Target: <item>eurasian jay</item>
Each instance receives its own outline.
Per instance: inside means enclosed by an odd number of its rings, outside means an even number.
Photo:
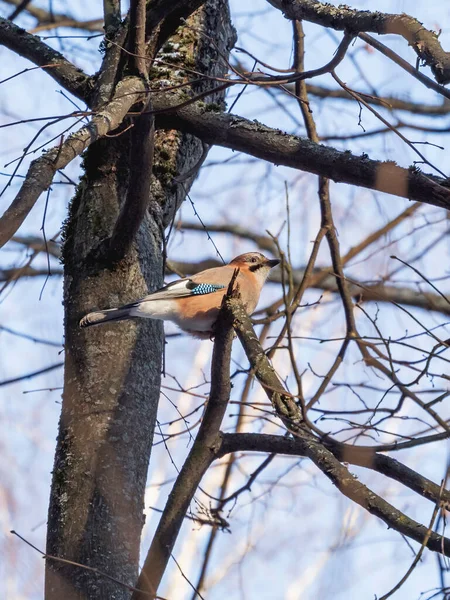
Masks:
[[[278,265],[280,261],[275,259],[268,259],[259,252],[251,252],[240,255],[224,266],[205,270],[189,278],[179,279],[135,302],[121,307],[89,313],[80,320],[80,328],[116,320],[116,321],[140,317],[171,321],[188,333],[201,339],[209,339],[213,334],[213,328],[224,296],[235,269],[239,268],[237,279],[242,301],[248,314],[252,314],[259,300],[260,293],[272,267]]]

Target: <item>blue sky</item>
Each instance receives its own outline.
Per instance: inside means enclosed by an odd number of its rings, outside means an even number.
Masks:
[[[215,585],[206,593],[207,600],[273,598],[292,600],[373,598],[387,592],[408,568],[414,555],[400,536],[338,494],[328,481],[308,462],[279,457],[230,514],[231,533],[221,533],[209,572]],[[42,549],[45,543],[45,521],[60,401],[61,368],[40,377],[0,388],[0,593],[7,598],[32,600],[42,597],[42,559],[8,533],[13,528]],[[214,147],[189,195],[204,223],[239,223],[254,231],[278,234],[285,250],[287,246],[286,185],[289,190],[292,263],[297,267],[305,265],[319,222],[315,176],[235,155],[230,151]],[[52,276],[42,292],[42,277],[8,286],[0,295],[0,325],[58,343],[63,343],[62,277]],[[288,68],[292,62],[291,24],[262,0],[243,3],[232,0],[233,19],[239,34],[238,44],[278,68]],[[343,252],[407,207],[407,200],[340,184],[332,184],[332,201]],[[390,237],[391,245],[347,269],[350,277],[380,279],[393,268],[391,253],[407,260],[448,229],[444,213],[432,207],[424,207]],[[381,94],[392,94],[415,101],[439,104],[442,99],[407,76],[401,69],[357,42],[356,65],[347,59],[337,70],[347,84],[365,92],[372,86]],[[31,116],[56,116],[74,110],[55,82],[36,69],[3,84],[0,100],[0,123],[7,123]],[[62,347],[38,344],[0,330],[0,381],[60,362]],[[304,134],[296,101],[285,96],[276,96],[282,107],[262,89],[249,89],[238,101],[232,112],[299,135]],[[211,343],[171,337],[166,349],[167,371],[187,388],[199,385],[208,377]],[[334,297],[324,297],[322,305],[303,309],[295,325],[297,336],[337,337],[343,333],[342,313]],[[440,39],[445,49],[450,49],[450,7],[447,2],[377,1],[376,10],[411,13],[430,28],[442,28]],[[321,136],[360,131],[358,104],[344,101],[326,102],[310,100]],[[426,524],[434,507],[397,483],[355,467],[358,476],[402,510]],[[336,147],[409,166],[416,158],[411,150],[395,135],[329,143]],[[146,504],[161,508],[176,472],[162,443],[154,447]],[[447,443],[401,452],[401,460],[437,482],[443,477],[447,461]],[[207,530],[187,523],[174,552],[185,573],[195,581]],[[306,23],[306,68],[313,68],[329,61],[341,35]],[[169,258],[196,260],[216,255],[206,235],[178,230],[170,240]],[[92,74],[99,65],[98,38],[46,40]],[[3,166],[18,157],[40,125],[32,123],[1,130],[0,153],[3,172],[10,173],[13,166]],[[437,585],[436,557],[426,552],[421,564],[394,598],[409,600]],[[297,342],[299,367],[323,373],[334,357],[338,343]],[[45,222],[47,237],[56,236],[66,215],[73,186],[53,185]],[[382,306],[377,317],[380,328],[392,337],[422,332],[413,319],[389,306]],[[417,264],[430,278],[448,275],[448,242],[444,236],[441,244]],[[161,593],[177,600],[192,596],[188,585],[172,564]],[[84,1],[72,7],[70,2],[53,2],[55,12],[62,10],[84,19],[101,16],[101,4]],[[224,234],[211,235],[225,260],[255,247]],[[355,352],[342,367],[337,380],[355,382],[372,377],[358,362]],[[43,195],[20,230],[20,235],[39,235],[46,201]],[[31,65],[1,47],[0,80]],[[27,253],[12,243],[0,253],[1,268],[26,263]],[[322,406],[352,407],[356,401],[350,392],[340,388],[325,397]],[[180,411],[189,412],[200,400],[171,390],[163,390]],[[450,173],[446,152],[427,144],[420,147],[430,161]],[[232,489],[242,484],[262,458],[244,456]],[[414,65],[415,55],[404,41],[388,35],[383,41]],[[440,335],[450,337],[442,314],[416,312],[427,327],[441,326]],[[168,443],[176,465],[180,466],[190,443],[187,436]],[[449,126],[449,117],[435,119],[385,113],[392,120],[399,116],[418,125]],[[143,542],[145,551],[159,516],[149,509]],[[212,493],[220,479],[220,466],[214,467],[201,486]],[[175,409],[163,395],[161,402],[161,424],[174,419]],[[0,212],[9,205],[20,183],[17,179],[0,199]],[[446,146],[447,136],[420,132],[420,140]],[[179,218],[192,223],[196,218],[190,201],[184,202]],[[367,131],[379,125],[375,117],[363,109],[361,124]],[[249,427],[256,431],[276,431],[275,426],[249,418]],[[267,284],[260,307],[278,297],[276,287]],[[208,498],[199,491],[191,510],[210,505]],[[288,377],[286,358],[281,354],[274,359],[277,369]],[[307,390],[313,390],[318,382],[310,370],[304,377]],[[238,407],[232,404],[224,428],[232,428]],[[79,161],[75,161],[65,171],[75,181],[79,174]],[[237,342],[234,349],[235,365],[247,365]],[[43,135],[40,144],[62,131],[59,124]],[[251,400],[263,402],[265,397],[255,384]],[[351,2],[354,8],[373,9],[373,2]],[[357,319],[362,331],[370,333],[370,326],[360,314]],[[314,303],[321,293],[311,289],[304,300]],[[397,279],[411,284],[412,274],[402,270]],[[325,247],[319,257],[319,265],[330,264]],[[421,336],[416,343],[421,350],[433,344]],[[35,267],[46,267],[43,255],[32,262]],[[316,82],[335,87],[330,75]],[[236,377],[235,400],[244,378]],[[173,378],[166,377],[165,386],[176,389]],[[20,24],[29,28],[33,21],[24,16]],[[18,173],[24,175],[29,161],[25,160]],[[408,416],[417,416],[414,407],[408,406]],[[444,279],[439,287],[445,292],[449,284]],[[0,2],[1,15],[10,9]],[[239,90],[230,90],[229,103]],[[199,393],[207,393],[209,387],[203,384]],[[407,130],[412,140],[419,134]],[[221,167],[213,164],[231,159]]]

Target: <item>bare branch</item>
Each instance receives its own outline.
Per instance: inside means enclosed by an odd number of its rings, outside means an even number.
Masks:
[[[391,457],[376,452],[369,447],[354,447],[325,440],[323,442],[338,460],[373,470],[397,481],[432,502],[440,501],[446,503],[450,503],[450,491],[443,489],[438,485],[397,460]],[[305,456],[303,444],[296,438],[265,434],[245,433],[223,433],[222,446],[218,458],[228,453],[253,451],[271,454],[274,453],[293,456]]]
[[[385,96],[369,94],[359,91],[358,94],[365,97],[366,101],[370,104],[383,107],[389,110],[400,110],[409,112],[413,114],[421,114],[431,116],[448,114],[450,111],[450,91],[443,86],[438,84],[432,79],[416,69],[401,57],[386,46],[368,34],[360,34],[359,36],[362,40],[371,45],[429,88],[444,96],[442,103],[438,104],[421,103],[399,98],[395,96]],[[354,100],[351,95],[344,90],[340,89],[334,89],[311,83],[306,83],[306,90],[308,94],[322,99],[327,99]],[[284,84],[280,91],[287,91],[290,95],[295,94],[295,89],[293,84]],[[245,67],[237,60],[236,71],[247,77]]]
[[[390,110],[400,110],[409,112],[413,114],[420,114],[432,116],[439,115],[445,115],[450,113],[450,103],[446,99],[440,104],[431,104],[414,102],[391,96],[383,96],[379,97],[371,96],[365,99],[371,104],[386,108]],[[319,98],[328,99],[333,98],[347,100],[355,100],[345,90],[339,89],[334,89],[308,83],[307,88],[308,94]],[[361,91],[359,95],[364,95]]]
[[[379,34],[395,34],[403,37],[414,50],[419,58],[426,64],[430,66],[437,81],[442,84],[450,83],[450,53],[444,51],[435,33],[427,29],[416,19],[406,14],[393,14],[377,12],[355,10],[343,5],[336,7],[331,4],[312,0],[269,0],[270,4],[283,11],[286,17],[292,20],[305,20],[337,30],[350,30],[356,32],[371,32]]]
[[[131,0],[130,5],[129,47],[133,55],[131,58],[135,69],[135,73],[140,75],[146,77],[148,69],[147,66],[145,42],[146,32],[146,0]]]
[[[212,462],[221,444],[220,427],[228,404],[231,386],[229,373],[233,335],[232,322],[229,315],[222,310],[218,318],[212,362],[211,392],[204,416],[194,443],[174,485],[166,505],[138,580],[137,587],[144,592],[156,593],[167,564],[187,510],[201,479]],[[145,600],[144,593],[134,592],[131,600]]]
[[[415,68],[407,61],[381,42],[366,33],[360,33],[359,37],[368,44],[372,46],[399,66],[413,77],[419,81],[428,88],[433,90],[442,95],[447,99],[450,99],[450,90],[439,84],[416,68]]]
[[[390,161],[383,162],[370,159],[365,155],[357,156],[315,143],[303,138],[287,134],[256,122],[245,119],[232,114],[216,113],[194,104],[181,107],[177,94],[155,94],[153,101],[155,110],[168,112],[172,109],[171,114],[160,114],[157,119],[157,128],[177,128],[194,134],[208,144],[214,144],[243,152],[267,161],[320,175],[336,181],[380,191],[444,208],[450,208],[450,189],[446,187],[447,180],[422,173],[415,168],[405,169]]]
[[[418,291],[411,288],[381,283],[368,285],[353,279],[349,283],[349,289],[351,296],[359,301],[392,302],[426,310],[433,310],[450,316],[450,305],[438,294]],[[221,266],[220,260],[208,259],[197,263],[176,261],[168,261],[169,270],[186,275],[194,274],[208,268]],[[337,293],[338,289],[335,278],[331,274],[330,268],[313,270],[315,276],[312,281],[310,287],[321,290]],[[292,270],[294,284],[299,285],[304,278],[306,267]],[[282,277],[280,271],[275,271],[271,276],[270,280],[276,283],[282,283]]]
[[[15,11],[20,8],[21,11],[25,10],[28,14],[37,19],[38,25],[31,30],[32,33],[45,30],[52,29],[56,27],[67,27],[79,29],[83,29],[89,31],[102,31],[103,23],[103,19],[95,19],[84,21],[77,20],[67,14],[50,12],[23,0],[2,0],[6,3],[18,7]],[[10,15],[9,19],[14,19],[13,14]]]
[[[427,548],[450,557],[450,539],[432,532],[427,540],[428,532],[426,527],[411,519],[398,510],[357,480],[323,443],[311,433],[304,422],[299,408],[291,395],[286,392],[262,348],[253,330],[250,320],[241,304],[232,299],[226,299],[225,308],[234,319],[233,325],[256,376],[262,385],[277,415],[296,439],[298,444],[303,446],[302,454],[309,458],[332,482],[342,494],[385,522],[389,527],[408,537],[421,543],[426,540]]]
[[[46,72],[68,91],[76,97],[89,104],[89,95],[93,87],[93,79],[65,58],[62,54],[45,44],[37,37],[27,32],[10,21],[0,17],[0,44],[21,56],[29,60],[37,66],[47,66]]]
[[[266,250],[273,253],[276,253],[276,247],[272,238],[259,234],[237,224],[232,223],[214,224],[209,224],[203,225],[200,223],[183,221],[177,224],[177,228],[189,231],[203,232],[207,231],[209,232],[228,233],[241,238],[254,242],[262,250]]]
[[[27,247],[36,252],[47,252],[54,257],[59,259],[61,255],[60,245],[53,240],[47,240],[47,244],[42,237],[36,236],[13,236],[12,241],[16,243]]]
[[[30,4],[31,0],[20,0],[17,2],[17,6],[14,10],[9,16],[8,18],[12,21],[13,20],[22,12],[27,8],[28,4]]]
[[[39,277],[41,276],[48,277],[49,273],[48,268],[42,269],[37,269],[30,266],[23,267],[14,268],[6,269],[0,269],[0,282],[13,281],[24,278],[31,277]],[[63,276],[63,270],[59,268],[52,271],[51,275]]]
[[[60,362],[49,366],[30,373],[1,381],[0,382],[0,386],[4,386],[19,382],[25,380],[30,379],[60,368],[64,365],[64,362]]]
[[[0,248],[12,237],[23,222],[34,205],[42,192],[48,189],[57,170],[62,169],[94,142],[119,126],[133,104],[145,98],[146,91],[144,82],[137,78],[127,78],[118,84],[115,95],[109,104],[92,118],[91,122],[72,135],[62,144],[49,151],[31,163],[26,178],[13,202],[0,219]]]

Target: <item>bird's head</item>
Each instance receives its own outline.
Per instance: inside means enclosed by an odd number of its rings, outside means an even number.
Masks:
[[[268,276],[271,269],[281,262],[277,259],[269,259],[259,252],[250,252],[238,256],[232,260],[229,264],[235,268],[239,268],[243,271],[247,270],[253,273],[256,277],[264,282]]]

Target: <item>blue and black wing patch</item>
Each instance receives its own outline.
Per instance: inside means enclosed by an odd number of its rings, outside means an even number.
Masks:
[[[169,300],[188,297],[194,295],[204,295],[216,292],[226,287],[225,285],[202,283],[197,283],[187,278],[168,283],[169,284],[164,287],[137,301],[123,308],[133,308],[144,302],[149,302],[157,300]]]
[[[191,295],[201,295],[213,293],[222,289],[226,287],[224,285],[214,284],[201,283],[197,284],[191,281],[188,286],[191,290]]]

